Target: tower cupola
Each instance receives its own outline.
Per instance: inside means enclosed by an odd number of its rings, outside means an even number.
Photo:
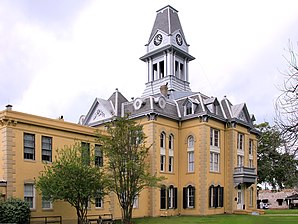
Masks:
[[[145,45],[147,49],[147,53],[139,59],[147,63],[148,69],[148,78],[145,89],[142,96],[154,95],[160,92],[160,86],[167,84],[168,88],[170,94],[173,91],[186,92],[191,91],[189,86],[188,65],[189,61],[196,59],[188,53],[189,46],[186,40],[178,15],[178,11],[169,5],[157,11],[156,18],[147,44]]]

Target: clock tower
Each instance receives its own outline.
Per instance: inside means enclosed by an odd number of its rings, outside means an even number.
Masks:
[[[188,47],[189,47],[182,29],[178,15],[178,11],[169,5],[157,11],[155,22],[147,44],[145,45],[147,49],[147,53],[139,59],[147,63],[148,69],[148,78],[145,89],[142,96],[148,96],[160,93],[160,87],[166,84],[170,95],[173,91],[179,92],[192,92],[189,86],[188,65],[189,61],[196,59],[188,53]]]

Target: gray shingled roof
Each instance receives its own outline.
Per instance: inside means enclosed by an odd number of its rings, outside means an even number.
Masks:
[[[180,30],[181,33],[185,41],[186,41],[178,15],[178,11],[169,5],[168,5],[157,11],[156,19],[155,20],[148,43],[150,42],[150,41],[156,33],[158,29],[164,32],[169,35],[176,31],[176,30]]]

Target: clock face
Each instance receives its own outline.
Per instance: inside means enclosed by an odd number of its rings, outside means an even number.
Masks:
[[[177,34],[176,37],[176,41],[179,46],[181,46],[183,42],[183,40],[180,34]]]
[[[159,45],[161,44],[163,38],[161,34],[157,34],[154,39],[154,45],[158,46]]]

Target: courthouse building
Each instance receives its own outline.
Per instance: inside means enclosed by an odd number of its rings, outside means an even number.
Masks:
[[[51,202],[42,200],[42,195],[34,189],[34,180],[44,168],[44,162],[51,163],[55,157],[55,149],[78,142],[84,142],[97,151],[98,147],[95,142],[95,129],[103,128],[105,123],[117,116],[123,116],[128,112],[131,118],[143,125],[143,129],[147,137],[147,142],[151,145],[149,158],[151,172],[167,177],[160,188],[144,189],[135,201],[133,213],[134,217],[182,215],[204,215],[243,212],[251,212],[256,209],[257,195],[256,185],[257,171],[257,141],[258,131],[253,127],[254,116],[250,114],[245,103],[234,104],[226,97],[221,98],[211,97],[191,90],[190,81],[191,72],[187,67],[196,58],[189,54],[189,46],[178,16],[178,11],[169,5],[157,11],[156,18],[146,46],[148,51],[139,58],[147,64],[147,80],[143,93],[131,100],[127,100],[118,89],[107,99],[96,98],[89,111],[86,115],[80,117],[79,124],[66,122],[61,119],[51,119],[15,111],[9,106],[0,113],[0,192],[3,198],[12,196],[22,198],[30,202],[33,216],[60,215],[66,220],[71,220],[76,217],[75,210],[63,202]],[[96,199],[95,204],[90,204],[89,214],[111,213],[117,218],[121,218],[121,212],[116,196],[112,193],[101,199]],[[100,157],[104,156],[99,150],[96,155]]]

